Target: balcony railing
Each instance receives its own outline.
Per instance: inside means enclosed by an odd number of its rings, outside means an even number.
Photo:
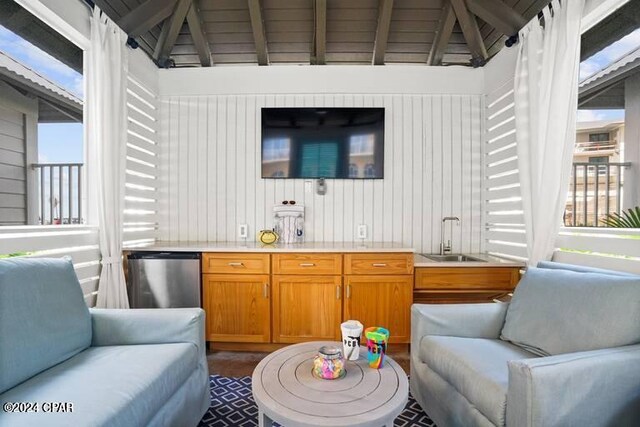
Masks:
[[[597,227],[604,226],[602,220],[612,213],[620,213],[621,207],[624,182],[624,171],[630,167],[632,163],[573,163],[569,192],[564,218],[564,224],[568,227]]]
[[[607,141],[585,142],[576,142],[575,147],[575,151],[579,153],[589,153],[593,152],[595,153],[603,151],[608,151],[617,149],[618,145],[617,141]]]
[[[82,224],[82,167],[83,163],[59,163],[51,164],[40,163],[32,165],[38,174],[39,189],[38,212],[39,223],[43,225],[72,224]]]

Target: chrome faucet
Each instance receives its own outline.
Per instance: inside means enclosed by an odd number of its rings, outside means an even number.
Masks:
[[[440,255],[444,255],[452,252],[451,240],[449,240],[445,246],[445,225],[447,221],[454,221],[454,219],[459,226],[461,220],[457,217],[445,217],[442,219],[441,232]]]

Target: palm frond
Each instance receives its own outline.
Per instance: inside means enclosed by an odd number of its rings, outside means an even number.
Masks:
[[[606,218],[601,220],[603,224],[609,227],[616,228],[640,228],[640,206],[636,206],[638,207],[628,209],[620,214],[616,213],[608,214]]]

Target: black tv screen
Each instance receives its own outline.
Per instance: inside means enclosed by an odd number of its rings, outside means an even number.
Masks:
[[[383,178],[384,148],[384,108],[262,108],[262,178],[306,178],[379,179]]]

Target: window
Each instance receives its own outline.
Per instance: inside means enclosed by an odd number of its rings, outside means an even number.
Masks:
[[[596,157],[589,157],[589,163],[600,164],[605,164],[609,163],[609,156],[598,156]]]
[[[589,136],[589,142],[608,142],[609,140],[609,134],[610,133],[607,132],[603,133],[590,133]]]
[[[302,145],[301,166],[301,175],[307,177],[322,177],[333,178],[337,176],[338,160],[338,144],[330,141],[328,142],[321,141],[305,143]]]
[[[373,134],[367,134],[363,135],[355,135],[350,137],[349,143],[349,150],[351,156],[358,155],[372,155],[374,151],[374,145],[375,139]]]
[[[290,142],[291,142],[289,138],[274,138],[272,139],[267,139],[264,141],[263,152],[263,161],[269,161],[288,160],[290,157]]]
[[[364,171],[365,178],[371,178],[375,177],[375,165],[370,163],[366,165]]]

